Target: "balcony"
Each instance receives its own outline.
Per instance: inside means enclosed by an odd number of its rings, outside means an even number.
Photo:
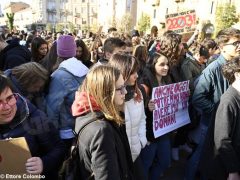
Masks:
[[[67,10],[64,11],[64,10],[63,11],[60,11],[60,16],[73,16],[73,13]],[[79,13],[80,14],[80,13]],[[79,16],[80,16],[80,15]]]
[[[160,0],[153,0],[152,2],[152,6],[159,6],[160,4]]]
[[[185,1],[183,0],[175,0],[176,3],[183,2]]]
[[[47,9],[47,12],[50,13],[56,13],[57,12],[55,8],[50,8],[52,9]]]
[[[81,14],[79,13],[75,13],[74,17],[79,18],[80,18]]]

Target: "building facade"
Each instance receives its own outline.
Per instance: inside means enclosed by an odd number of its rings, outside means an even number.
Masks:
[[[146,14],[150,16],[151,22],[150,21],[151,26],[155,25],[160,29],[166,20],[165,15],[190,10],[195,10],[196,12],[197,19],[202,20],[208,20],[214,23],[216,8],[218,4],[227,2],[235,4],[238,14],[240,11],[240,0],[32,0],[31,7],[30,9],[28,4],[20,2],[15,3],[11,3],[6,7],[4,9],[3,13],[15,13],[16,20],[15,22],[17,26],[27,23],[32,23],[45,25],[50,24],[55,27],[58,24],[62,24],[65,29],[71,24],[75,29],[79,29],[83,31],[92,31],[96,32],[99,27],[103,25],[103,31],[106,31],[110,27],[119,25],[122,21],[123,17],[127,14],[131,17],[132,21],[131,25],[131,29],[137,25],[142,15]],[[1,24],[6,24],[7,20],[6,15],[0,19]]]

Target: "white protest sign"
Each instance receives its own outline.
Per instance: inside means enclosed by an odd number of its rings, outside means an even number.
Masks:
[[[160,87],[153,88],[152,97],[154,101],[155,105],[155,109],[153,112],[153,127],[154,137],[156,138],[161,136],[176,129],[189,123],[190,123],[190,120],[188,110],[189,88],[189,81],[185,81],[177,83],[176,83],[163,86],[158,86]]]
[[[188,10],[190,11],[186,11],[172,14],[167,14],[166,17],[166,28],[167,30],[171,30],[175,32],[175,33],[182,34],[192,32],[194,32],[196,27],[196,14],[195,10]]]

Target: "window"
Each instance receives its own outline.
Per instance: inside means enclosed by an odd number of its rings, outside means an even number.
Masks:
[[[86,14],[86,8],[84,7],[81,8],[81,13],[84,14]]]
[[[84,19],[82,19],[82,24],[87,24],[86,20]]]
[[[153,16],[153,18],[156,18],[156,9],[154,9]]]
[[[49,14],[48,16],[48,20],[49,22],[53,22],[53,18],[54,20],[53,15]]]
[[[211,8],[210,12],[212,15],[213,11],[213,8],[214,2],[213,0],[211,4]]]

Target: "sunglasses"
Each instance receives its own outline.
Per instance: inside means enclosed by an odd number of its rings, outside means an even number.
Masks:
[[[235,42],[227,44],[224,45],[233,45],[235,47],[239,47],[240,45],[240,41],[235,41]]]
[[[116,91],[120,91],[121,94],[124,95],[126,91],[126,85],[124,85],[120,86],[120,87],[115,89]]]

